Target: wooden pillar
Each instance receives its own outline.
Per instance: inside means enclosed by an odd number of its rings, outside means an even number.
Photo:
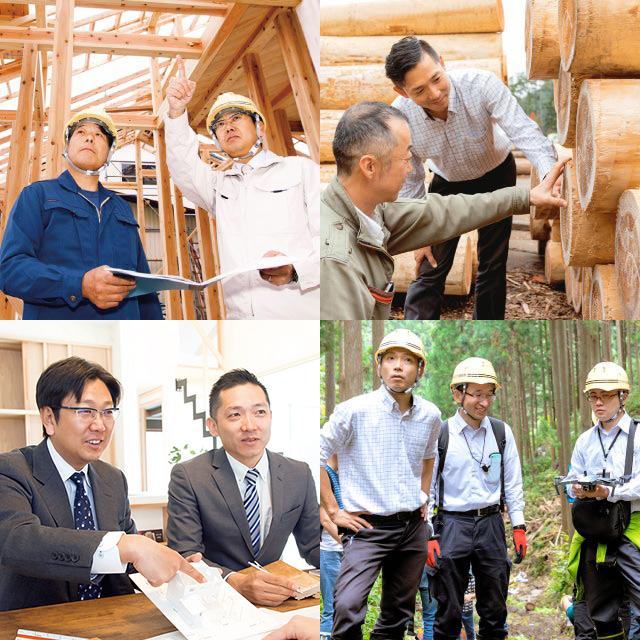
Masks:
[[[289,8],[276,17],[275,21],[277,34],[297,107],[305,133],[310,155],[315,162],[319,162],[319,85],[318,80],[299,21],[294,9]]]
[[[266,120],[265,135],[269,149],[274,153],[282,156],[286,155],[286,146],[279,128],[276,124],[273,107],[270,99],[268,95],[266,83],[261,65],[258,56],[253,53],[249,53],[243,56],[243,67],[250,97],[264,116]]]
[[[141,153],[141,141],[137,136],[135,139],[135,161],[136,191],[136,205],[137,219],[139,226],[139,232],[141,240],[145,253],[147,252],[146,239],[146,226],[145,213],[142,170]]]
[[[172,183],[177,232],[178,260],[180,276],[190,279],[190,275],[188,241],[186,232],[185,213],[182,194],[175,184]],[[185,319],[195,319],[193,292],[186,290],[182,292],[182,304],[183,312],[182,317]]]
[[[72,70],[73,42],[73,17],[75,0],[56,0],[56,22],[54,38],[52,71],[51,80],[51,96],[49,112],[46,172],[46,177],[50,179],[55,178],[61,173],[65,165],[61,154],[63,150],[63,129],[70,113],[71,82]]]
[[[216,273],[214,246],[215,237],[212,233],[209,223],[209,214],[203,209],[196,206],[196,220],[199,242],[200,258],[202,266],[202,276],[204,280],[214,277]],[[216,284],[205,289],[205,300],[207,316],[209,320],[224,318],[224,306],[221,302],[221,284]]]
[[[285,145],[286,155],[293,156],[297,155],[296,152],[287,115],[285,109],[277,109],[274,111],[275,121],[275,125],[279,129]]]

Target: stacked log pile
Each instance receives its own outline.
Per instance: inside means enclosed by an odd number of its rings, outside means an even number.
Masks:
[[[321,139],[320,143],[321,183],[328,183],[336,173],[332,145],[336,127],[345,109],[355,103],[365,100],[376,100],[390,104],[398,95],[385,75],[384,62],[393,44],[406,35],[413,35],[430,43],[444,60],[448,70],[473,67],[491,71],[507,82],[506,60],[502,47],[502,33],[504,26],[502,0],[442,0],[436,3],[429,0],[367,0],[351,4],[321,3],[320,31],[321,39],[319,80],[321,92],[320,108]],[[477,235],[466,234],[460,241],[452,269],[446,283],[445,294],[468,295],[475,273]],[[414,274],[413,253],[397,256],[394,279],[396,291],[405,291]],[[529,172],[528,160],[517,157],[518,173],[525,174]]]
[[[640,304],[637,293],[640,282],[640,234],[638,228],[640,177],[640,113],[637,106],[640,100],[640,14],[636,0],[527,0],[526,34],[528,78],[533,79],[557,78],[554,87],[559,142],[573,152],[573,160],[565,167],[563,191],[567,206],[559,215],[560,251],[547,245],[548,256],[554,263],[544,266],[551,279],[561,271],[557,261],[560,254],[568,299],[587,319],[640,319]]]

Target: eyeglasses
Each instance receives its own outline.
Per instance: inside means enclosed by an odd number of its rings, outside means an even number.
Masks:
[[[234,124],[246,114],[240,113],[235,113],[224,119],[220,119],[214,122],[212,126],[215,132],[217,132],[229,124]]]
[[[80,422],[86,425],[91,424],[96,418],[99,413],[105,426],[112,426],[119,415],[120,409],[118,408],[111,408],[103,410],[98,410],[93,408],[81,407],[58,406],[53,408],[61,408],[75,411],[76,414]]]
[[[475,401],[480,401],[485,400],[489,402],[493,401],[495,399],[496,395],[495,393],[485,394],[473,394],[465,392],[465,395],[472,397]]]
[[[604,404],[613,398],[617,397],[617,393],[604,394],[600,395],[590,392],[586,394],[587,400],[591,403],[596,403],[600,401]]]

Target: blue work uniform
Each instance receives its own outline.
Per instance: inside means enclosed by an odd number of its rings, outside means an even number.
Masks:
[[[162,310],[156,293],[125,299],[116,307],[101,310],[82,295],[82,280],[85,273],[99,266],[104,265],[149,273],[149,268],[139,236],[138,225],[128,204],[114,192],[98,185],[98,199],[94,201],[84,195],[69,172],[65,171],[56,179],[36,182],[24,188],[13,206],[0,249],[0,290],[24,301],[23,319],[163,319]]]

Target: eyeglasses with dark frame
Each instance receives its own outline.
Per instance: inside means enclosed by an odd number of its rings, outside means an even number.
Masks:
[[[492,401],[494,400],[496,396],[495,392],[488,394],[473,394],[466,392],[465,391],[465,395],[472,397],[475,401],[479,401],[483,400]]]
[[[112,426],[119,415],[120,409],[116,407],[103,410],[100,410],[88,407],[79,407],[59,406],[54,408],[71,410],[75,411],[78,418],[83,424],[91,424],[96,418],[99,413],[105,426]]]

